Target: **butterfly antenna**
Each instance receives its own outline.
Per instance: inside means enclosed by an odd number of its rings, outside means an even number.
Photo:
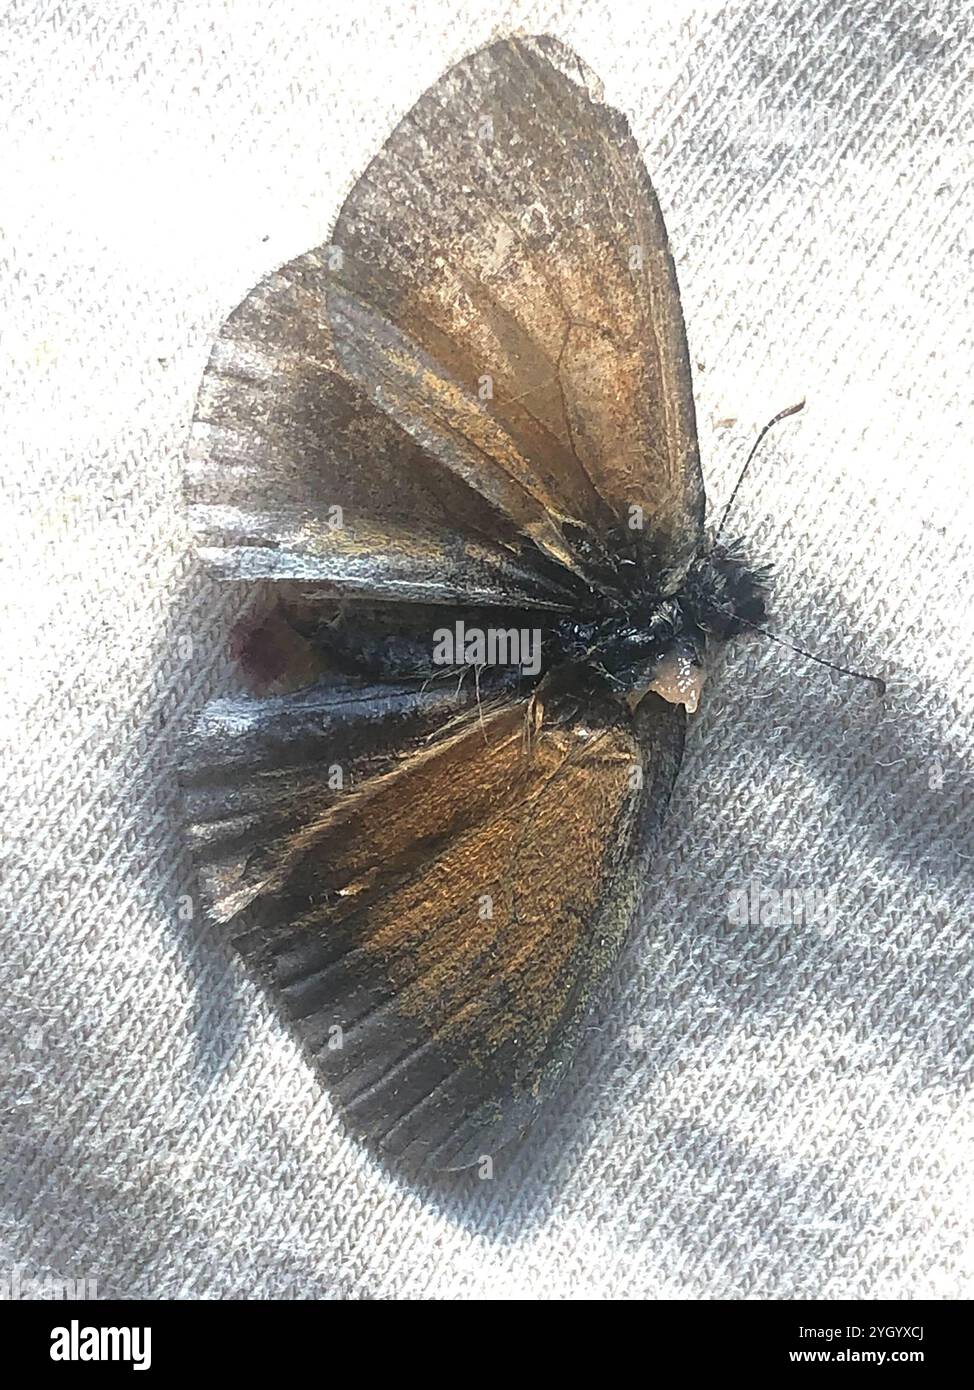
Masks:
[[[801,411],[805,405],[805,400],[801,399],[798,403],[780,411],[769,421],[762,428],[750,451],[738,477],[722,515],[714,540],[716,545],[733,504],[751,463],[765,437],[771,429],[781,421]]]
[[[883,679],[874,675],[834,663],[813,653],[766,629],[740,618],[742,625],[808,659],[846,676],[862,679],[876,685],[880,696],[885,695],[887,687]]]

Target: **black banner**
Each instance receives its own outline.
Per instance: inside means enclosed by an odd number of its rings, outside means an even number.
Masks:
[[[615,1346],[575,1322],[564,1340],[554,1343],[536,1308],[525,1314],[532,1321],[516,1328],[517,1311],[506,1304],[503,1336],[517,1339],[518,1379],[522,1379],[533,1345],[537,1366],[550,1372],[557,1364],[557,1350],[578,1347],[592,1371],[633,1360],[648,1379],[665,1368],[744,1376],[756,1370],[785,1374],[802,1368],[867,1367],[895,1375],[965,1364],[969,1332],[969,1304],[926,1302],[643,1303],[625,1342]],[[0,1303],[0,1330],[8,1364],[17,1364],[28,1384],[37,1376],[67,1382],[81,1370],[167,1377],[182,1371],[253,1374],[265,1368],[278,1376],[287,1365],[318,1357],[321,1379],[343,1379],[346,1353],[338,1339],[347,1323],[363,1318],[359,1304],[208,1302],[39,1301]],[[390,1375],[402,1376],[405,1356],[412,1375],[420,1373],[416,1351],[429,1351],[429,1332],[412,1323],[407,1336],[369,1342],[369,1379],[381,1374],[386,1346]],[[397,1319],[398,1309],[385,1305],[363,1315],[378,1327]],[[455,1365],[450,1378],[477,1377],[485,1372],[482,1349],[466,1370]],[[450,1314],[433,1325],[449,1335]],[[507,1355],[498,1344],[497,1376]]]

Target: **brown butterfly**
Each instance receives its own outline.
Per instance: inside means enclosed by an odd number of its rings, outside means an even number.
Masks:
[[[223,326],[202,382],[188,464],[189,499],[204,558],[221,578],[277,581],[290,600],[238,635],[238,651],[266,693],[214,702],[201,714],[185,776],[192,836],[210,912],[239,922],[236,944],[293,1021],[354,1128],[388,1153],[437,1170],[468,1166],[519,1135],[567,1072],[591,1001],[623,945],[682,755],[686,709],[696,708],[708,646],[764,620],[764,579],[729,546],[707,545],[688,353],[675,273],[658,204],[624,117],[602,104],[598,82],[572,52],[549,37],[498,40],[454,66],[416,103],[351,190],[330,240],[259,283]],[[527,633],[533,659],[491,660],[491,639],[511,653]]]

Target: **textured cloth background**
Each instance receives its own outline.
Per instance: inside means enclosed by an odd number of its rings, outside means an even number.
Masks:
[[[530,4],[427,0],[411,5],[24,1],[6,6],[2,23],[2,319],[4,606],[3,719],[10,737],[4,838],[2,1278],[93,1277],[103,1296],[953,1297],[974,1294],[971,1080],[971,456],[969,400],[974,12],[960,0]],[[325,239],[345,192],[408,105],[457,57],[509,28],[551,32],[576,47],[632,122],[663,206],[682,282],[710,503],[724,499],[758,427],[775,410],[807,395],[807,412],[779,428],[747,481],[735,519],[756,554],[777,566],[777,628],[825,655],[891,676],[888,698],[767,643],[742,643],[719,660],[697,717],[642,920],[560,1104],[487,1181],[469,1173],[421,1189],[380,1168],[345,1133],[307,1066],[217,932],[190,914],[191,872],[179,840],[174,766],[181,723],[227,680],[226,634],[243,596],[204,579],[190,553],[179,497],[180,462],[199,378],[217,325],[261,274]],[[829,895],[819,921],[734,920],[734,894],[748,886]]]

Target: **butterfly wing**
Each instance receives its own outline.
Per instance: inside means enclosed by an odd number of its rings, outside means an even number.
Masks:
[[[675,273],[658,204],[624,117],[601,103],[597,82],[575,55],[552,39],[501,40],[459,62],[422,96],[354,186],[329,241],[258,284],[224,325],[205,374],[194,421],[187,481],[191,515],[208,562],[223,577],[315,580],[373,598],[575,609],[593,587],[616,599],[631,591],[631,565],[636,562],[670,593],[699,547],[704,509],[688,357]]]
[[[556,609],[570,607],[574,599],[561,580],[522,560],[523,539],[479,495],[428,454],[338,369],[324,315],[328,248],[293,260],[253,289],[221,328],[200,387],[187,455],[185,489],[189,515],[204,561],[220,579],[293,580],[333,586],[347,594],[382,600],[445,604],[509,604]]]
[[[623,943],[683,749],[684,712],[650,694],[632,715],[616,701],[557,689],[557,681],[544,684],[533,698],[470,708],[429,736],[424,730],[444,713],[427,690],[316,691],[253,704],[247,719],[238,708],[219,707],[199,734],[205,757],[189,780],[190,811],[212,912],[225,918],[247,909],[237,945],[291,1019],[355,1128],[391,1155],[434,1169],[465,1167],[518,1136],[564,1076],[593,994]],[[342,762],[352,774],[341,791],[327,786],[326,772]],[[386,746],[374,747],[376,719]]]
[[[422,96],[357,182],[334,227],[327,310],[339,361],[372,401],[459,478],[464,478],[545,553],[605,592],[627,591],[618,556],[631,551],[669,592],[699,549],[704,507],[687,347],[675,272],[658,203],[625,118],[602,103],[598,82],[571,51],[550,38],[501,40],[459,62]]]

